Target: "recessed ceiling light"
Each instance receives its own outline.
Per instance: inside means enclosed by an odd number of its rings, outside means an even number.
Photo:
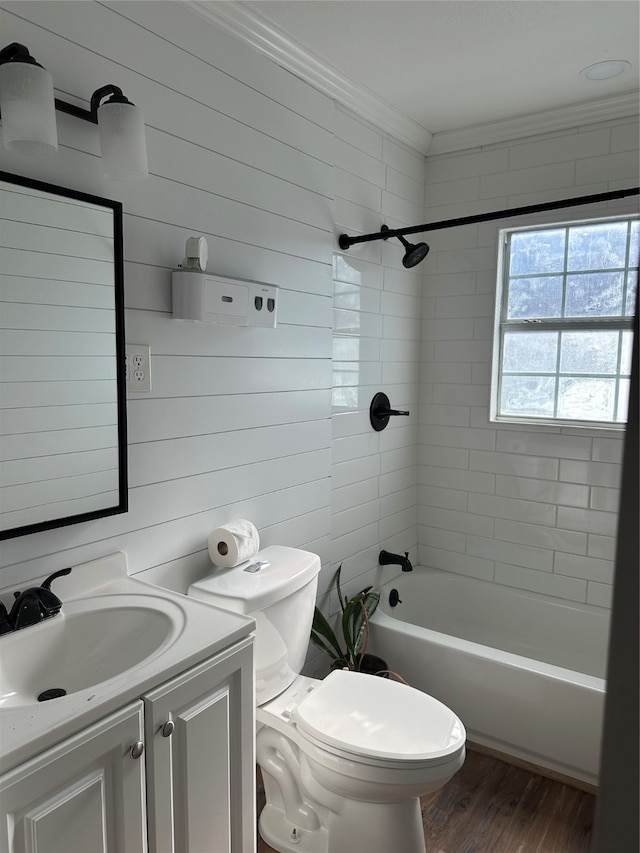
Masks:
[[[611,60],[595,63],[585,68],[580,72],[580,76],[591,81],[599,81],[611,79],[620,75],[630,68],[631,64],[627,61],[623,60]]]

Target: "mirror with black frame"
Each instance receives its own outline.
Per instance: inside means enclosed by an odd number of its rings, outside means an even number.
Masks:
[[[124,311],[122,232],[122,205],[117,202],[0,171],[0,540],[127,511],[127,469]]]

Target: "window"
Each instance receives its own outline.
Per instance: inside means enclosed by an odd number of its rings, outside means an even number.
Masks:
[[[640,248],[640,222],[636,219],[611,219],[501,231],[492,382],[492,420],[603,425],[615,426],[626,422],[632,351],[632,324],[638,285],[638,259]]]

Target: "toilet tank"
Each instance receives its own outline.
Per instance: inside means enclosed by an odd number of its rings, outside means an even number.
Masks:
[[[232,568],[214,568],[208,576],[189,586],[188,594],[218,607],[251,616],[256,620],[255,644],[256,700],[258,705],[268,701],[288,687],[303,668],[308,647],[316,597],[320,560],[318,556],[310,552],[285,546],[270,546],[260,551],[251,561]]]

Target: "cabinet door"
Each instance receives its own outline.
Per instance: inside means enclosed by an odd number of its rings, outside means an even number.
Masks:
[[[131,746],[143,740],[143,703],[137,701],[84,730],[0,777],[0,852],[5,853],[135,853],[146,850],[145,783],[144,761],[131,756]]]
[[[253,640],[249,638],[226,652],[188,671],[144,697],[147,752],[147,778],[149,790],[149,853],[252,853],[255,849],[255,790]]]

